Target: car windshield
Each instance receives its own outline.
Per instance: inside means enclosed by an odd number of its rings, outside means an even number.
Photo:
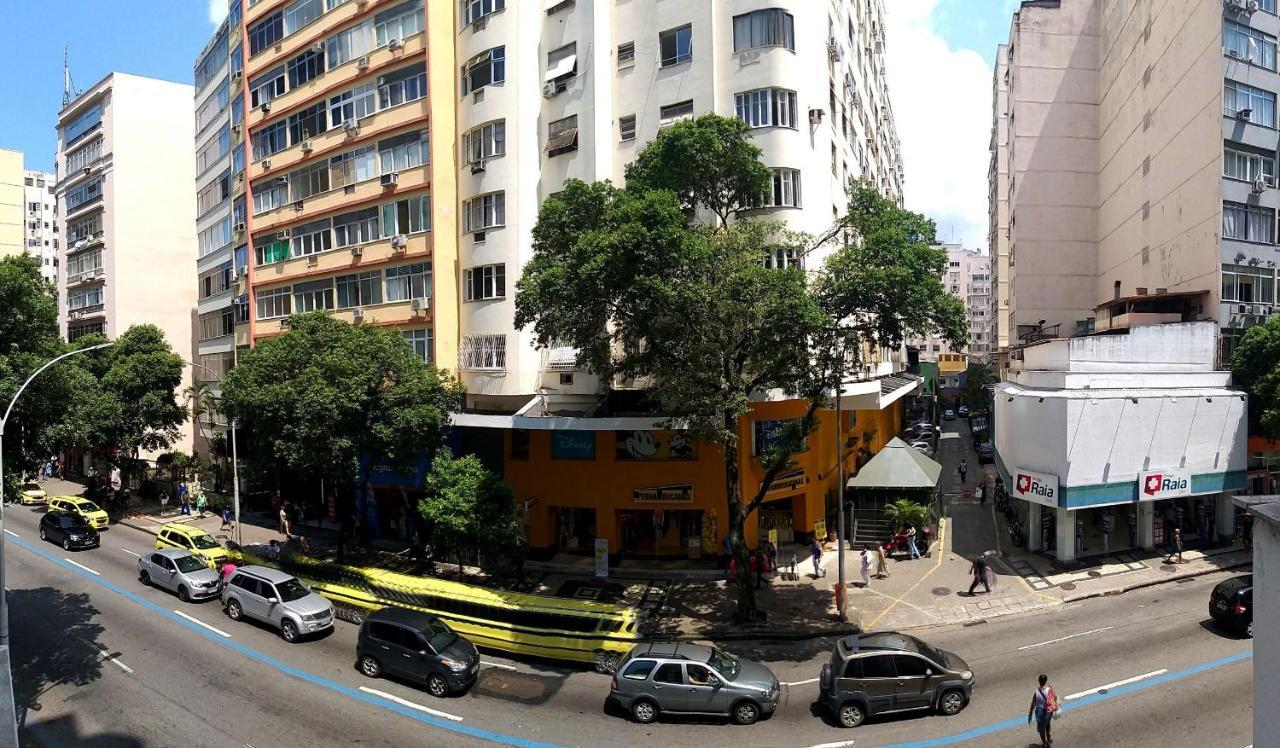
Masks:
[[[25,483],[22,487],[21,491],[40,491],[42,490],[38,484],[34,483]]]
[[[294,577],[284,582],[275,584],[282,602],[287,602],[297,600],[310,594],[310,590],[299,580]]]
[[[912,641],[915,645],[918,652],[936,663],[945,667],[950,667],[950,661],[942,651],[934,648],[920,640],[912,637]]]
[[[219,544],[209,535],[195,535],[190,537],[191,542],[196,549],[205,550],[219,548]]]
[[[422,633],[426,638],[429,644],[434,651],[438,653],[447,648],[455,642],[458,637],[447,624],[440,620],[436,619],[430,623]]]
[[[713,648],[708,664],[726,678],[730,681],[734,681],[741,670],[741,665],[740,661],[732,656],[717,649]]]
[[[175,560],[178,570],[184,573],[189,573],[208,568],[201,559],[193,555],[180,556]]]
[[[92,512],[99,511],[99,507],[92,502],[87,500],[76,503],[76,507],[79,511],[88,512]]]
[[[64,515],[61,519],[61,523],[63,527],[76,528],[88,527],[88,523],[86,519],[78,515]]]

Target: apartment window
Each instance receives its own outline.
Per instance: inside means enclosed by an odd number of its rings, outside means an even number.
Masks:
[[[464,301],[475,301],[502,298],[506,297],[505,272],[505,264],[494,264],[464,270]]]
[[[290,89],[295,88],[316,78],[324,72],[324,50],[317,51],[309,50],[287,62],[286,67]]]
[[[214,180],[197,193],[197,216],[203,216],[230,196],[230,170],[223,173],[220,177]]]
[[[288,147],[287,134],[287,126],[285,120],[279,120],[260,129],[252,135],[253,156],[255,160],[263,159],[282,151]]]
[[[1241,265],[1224,264],[1222,268],[1222,300],[1227,302],[1260,303],[1271,305],[1276,303],[1276,286],[1275,271],[1271,269]]]
[[[287,179],[280,177],[261,182],[252,187],[255,215],[263,213],[280,208],[288,202],[288,184]]]
[[[298,0],[285,8],[283,15],[284,36],[290,35],[320,17],[323,12],[322,0]]]
[[[399,135],[379,142],[379,159],[382,174],[403,171],[429,163],[429,142],[428,131],[424,129]]]
[[[229,100],[229,84],[224,81],[205,101],[197,111],[196,118],[196,131],[199,132],[203,130],[220,115],[227,105]]]
[[[79,141],[100,124],[102,113],[101,104],[95,104],[63,128],[62,135],[64,149]]]
[[[231,218],[229,214],[220,221],[198,233],[198,256],[203,257],[229,244],[232,240],[232,227]]]
[[[339,124],[355,121],[361,118],[371,115],[375,112],[375,89],[374,84],[370,83],[342,93],[329,99],[329,120],[336,128]]]
[[[289,239],[281,238],[274,233],[266,237],[255,240],[255,264],[259,266],[283,261],[289,259],[290,253]]]
[[[96,233],[102,231],[102,213],[95,212],[94,214],[81,219],[69,222],[67,226],[68,240],[71,244],[81,240],[88,240]]]
[[[284,317],[291,314],[291,290],[288,286],[280,288],[256,291],[255,296],[256,318],[262,320]]]
[[[249,84],[250,94],[250,107],[256,108],[263,104],[271,101],[277,97],[284,94],[286,90],[285,66],[280,66],[251,80]]]
[[[238,72],[243,72],[244,62],[241,45],[237,44],[229,53],[229,70],[232,75]],[[238,2],[235,7],[238,7]]]
[[[623,116],[619,118],[619,136],[621,141],[628,141],[636,139],[636,115],[632,114]]]
[[[617,50],[617,63],[620,68],[634,65],[635,59],[635,47],[634,42],[626,42],[618,45]]]
[[[464,20],[464,25],[470,25],[482,18],[504,9],[506,0],[462,0],[462,13]]]
[[[68,191],[65,197],[67,214],[76,209],[102,197],[102,177],[91,180]]]
[[[66,172],[69,177],[95,162],[101,155],[102,143],[101,139],[97,139],[72,153],[66,160]]]
[[[89,288],[73,290],[68,293],[68,306],[69,310],[78,310],[101,306],[104,302],[104,286],[99,285]]]
[[[327,68],[332,69],[349,61],[365,55],[372,49],[373,37],[373,23],[367,20],[365,22],[341,31],[326,42]]]
[[[686,101],[661,107],[659,123],[660,127],[668,126],[680,120],[691,119],[694,113],[693,100]]]
[[[686,25],[659,33],[660,67],[666,67],[682,63],[692,59],[692,25]]]
[[[545,76],[545,82],[556,82],[558,92],[566,89],[568,79],[577,75],[577,65],[576,42],[572,42],[548,53],[547,58],[547,70]]]
[[[284,35],[283,13],[277,12],[249,28],[248,35],[250,48],[249,53],[251,57],[282,39]]]
[[[471,93],[491,84],[505,81],[505,47],[500,46],[488,50],[473,58],[462,66],[462,94]]]
[[[374,19],[376,44],[379,48],[394,39],[402,40],[423,30],[423,4],[418,0],[411,0],[386,11],[377,14]]]
[[[1223,205],[1223,238],[1270,244],[1275,244],[1275,210],[1263,207],[1226,202]]]
[[[798,170],[787,168],[771,169],[771,182],[770,187],[761,198],[761,203],[756,207],[801,207],[801,189],[800,174]]]
[[[546,146],[546,151],[549,157],[553,157],[578,150],[578,119],[576,114],[550,123],[548,127],[548,138]]]
[[[419,357],[426,363],[431,363],[433,359],[433,330],[426,328],[418,328],[420,329],[404,330],[403,332],[406,341],[412,349],[415,355]]]
[[[293,305],[295,313],[301,313],[324,310],[330,310],[334,308],[334,294],[333,283],[330,278],[316,281],[295,284],[292,288],[293,296]]]
[[[289,116],[288,121],[288,127],[290,143],[296,144],[322,133],[327,130],[327,109],[324,101],[320,101],[310,107],[300,110]]]
[[[463,210],[464,214],[464,233],[471,233],[505,225],[505,193],[500,191],[474,197],[464,202]]]
[[[78,280],[82,277],[93,273],[103,268],[102,260],[103,252],[99,249],[92,252],[81,253],[68,258],[65,270],[68,281]]]
[[[793,247],[779,248],[772,249],[766,256],[763,263],[766,268],[773,269],[803,268],[803,259],[796,248]]]
[[[775,88],[766,88],[735,94],[736,115],[754,129],[773,126],[797,129],[797,94],[793,91]]]
[[[396,71],[379,79],[378,94],[379,108],[384,109],[420,99],[426,96],[427,88],[425,71],[421,69],[421,64]]]
[[[430,229],[430,195],[423,194],[383,205],[381,209],[381,230],[383,238],[401,234],[409,234],[423,232]]]
[[[430,295],[431,281],[431,265],[425,261],[386,269],[386,301],[392,302],[426,298]]]
[[[472,370],[505,370],[505,335],[499,334],[464,335],[462,342],[462,368]]]
[[[230,136],[229,125],[224,125],[215,137],[210,140],[197,154],[196,173],[201,174],[211,167],[230,151]]]
[[[782,9],[763,9],[733,17],[734,53],[756,48],[781,47],[794,51],[794,22],[791,14]]]
[[[315,254],[332,248],[332,234],[330,229],[331,223],[329,219],[322,219],[293,228],[291,244],[293,257],[300,257]]]
[[[470,163],[480,162],[505,154],[505,120],[497,120],[474,128],[463,135],[463,145],[464,157]]]
[[[335,246],[340,247],[362,244],[374,241],[378,238],[378,208],[372,207],[333,217],[334,240]]]
[[[233,125],[243,123],[243,98],[238,95],[231,100],[231,121]]]
[[[292,201],[303,200],[317,194],[327,192],[330,188],[329,178],[330,174],[329,165],[325,160],[305,166],[291,173],[288,178]]]
[[[227,58],[227,27],[223,26],[219,30],[205,55],[197,63],[194,75],[196,91],[200,90],[211,81]]]
[[[1247,25],[1228,20],[1224,20],[1224,53],[1231,57],[1242,59],[1271,70],[1277,70],[1277,38],[1264,33]]]
[[[219,310],[199,315],[199,340],[203,341],[234,334],[234,310],[229,306]]]
[[[761,420],[753,422],[753,456],[759,456],[765,454],[768,450],[778,444],[784,437],[786,431],[794,419],[776,419],[774,420]],[[803,440],[799,452],[807,451],[807,440]]]
[[[382,304],[382,271],[370,271],[362,273],[338,276],[336,280],[337,300],[337,308],[346,308]]]
[[[332,188],[342,187],[371,179],[377,176],[377,159],[376,148],[373,144],[360,149],[335,156],[329,159],[330,181]]]
[[[1276,93],[1227,79],[1224,84],[1224,111],[1227,116],[1243,118],[1243,113],[1248,111],[1247,120],[1252,123],[1272,128],[1276,126]]]
[[[325,0],[326,12],[335,9],[343,4],[349,0]]]
[[[1275,158],[1271,152],[1264,154],[1249,151],[1233,144],[1227,144],[1224,148],[1224,177],[1234,179],[1251,182],[1264,178],[1274,185],[1275,181]]]

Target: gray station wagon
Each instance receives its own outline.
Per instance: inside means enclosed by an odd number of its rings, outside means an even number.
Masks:
[[[227,581],[222,590],[221,599],[228,616],[236,622],[248,617],[277,627],[285,640],[294,643],[302,636],[332,628],[334,617],[332,604],[326,599],[314,593],[295,577],[280,570],[262,566],[239,567]]]
[[[915,637],[895,632],[878,632],[846,637],[838,641],[829,663],[823,665],[820,678],[820,701],[844,727],[857,727],[867,716],[897,712],[933,709],[950,716],[960,712],[968,703],[975,683],[974,674],[958,655],[932,647]]]
[[[619,665],[613,677],[609,701],[627,711],[638,723],[650,723],[665,713],[705,714],[729,716],[735,723],[745,725],[755,723],[763,715],[776,711],[780,687],[772,671],[760,664],[741,660],[710,646],[680,643],[648,643],[635,646]]]

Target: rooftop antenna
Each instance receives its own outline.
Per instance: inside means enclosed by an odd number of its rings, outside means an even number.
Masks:
[[[62,99],[62,105],[64,108],[82,93],[75,87],[70,72],[68,60],[68,45],[64,43],[63,69],[64,75],[64,87]]]

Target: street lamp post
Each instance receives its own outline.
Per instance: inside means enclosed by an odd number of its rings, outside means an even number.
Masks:
[[[55,363],[71,356],[107,347],[115,343],[107,342],[67,352],[56,357],[46,363],[29,376],[17,391],[7,407],[3,416],[0,420],[0,494],[3,494],[3,439],[4,431],[14,406],[26,387],[41,373]],[[3,551],[4,545],[3,524],[3,509],[0,507],[0,646],[9,646],[9,632],[7,606],[7,594],[4,590],[4,572]]]
[[[233,418],[230,425],[233,471],[233,511],[235,519],[234,528],[237,545],[242,545],[239,484],[238,469],[238,457],[235,422]],[[191,365],[203,369],[216,377],[216,372],[206,366],[193,362],[186,362]],[[221,377],[217,377],[214,381],[221,382]],[[198,423],[195,428],[199,428]]]
[[[838,516],[837,521],[838,563],[838,581],[840,592],[837,598],[839,621],[847,621],[847,610],[846,601],[847,593],[844,562],[845,542],[844,470],[843,459],[844,442],[842,432],[842,421],[841,400],[843,384],[842,376],[837,378],[837,384],[835,398],[835,420],[837,475],[837,502]]]

